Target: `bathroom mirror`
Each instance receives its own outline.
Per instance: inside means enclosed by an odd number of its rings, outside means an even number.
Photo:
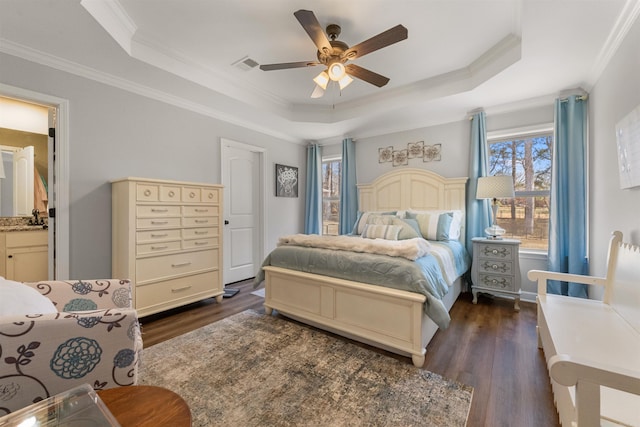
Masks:
[[[0,128],[0,151],[5,178],[0,178],[0,217],[30,217],[34,208],[40,210],[40,217],[47,217],[47,212],[48,142],[48,137],[44,135],[10,129]]]

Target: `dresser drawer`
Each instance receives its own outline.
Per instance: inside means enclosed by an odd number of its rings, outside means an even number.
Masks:
[[[183,217],[182,220],[182,225],[185,227],[199,227],[218,226],[218,217]]]
[[[136,186],[136,200],[141,201],[159,201],[159,185],[155,184],[148,184],[138,183]]]
[[[136,215],[138,218],[143,217],[179,217],[181,213],[180,212],[180,206],[174,206],[152,205],[146,205],[142,206],[136,206]]]
[[[140,218],[136,220],[136,225],[137,229],[162,228],[171,228],[180,227],[181,223],[181,218]]]
[[[182,239],[193,239],[213,237],[214,236],[218,236],[218,227],[209,227],[207,228],[187,228],[182,230]]]
[[[160,188],[160,201],[167,202],[181,202],[181,186],[162,185]]]
[[[152,313],[159,310],[153,310],[153,306],[173,306],[181,304],[172,304],[173,301],[189,298],[193,296],[199,296],[198,299],[202,299],[202,294],[211,294],[222,290],[217,271],[213,271],[169,280],[145,285],[136,285],[135,290],[135,303],[136,309],[144,312],[148,308]]]
[[[201,202],[202,189],[198,187],[182,187],[182,201],[185,202]]]
[[[505,261],[493,259],[488,259],[480,258],[478,261],[478,271],[486,273],[497,273],[509,275],[512,275],[514,271],[513,264],[511,261]]]
[[[161,253],[168,252],[177,251],[181,250],[181,242],[179,241],[160,242],[140,244],[137,245],[136,248],[137,255],[143,255],[155,253]]]
[[[218,206],[210,206],[203,205],[199,206],[183,206],[183,216],[188,217],[211,216],[217,216],[219,211]]]
[[[511,245],[489,244],[479,244],[477,249],[479,250],[479,255],[481,258],[502,259],[512,259],[514,252],[514,247]],[[476,249],[474,247],[474,252]]]
[[[182,245],[183,249],[200,249],[212,247],[218,247],[218,238],[206,238],[204,239],[183,240]]]
[[[137,263],[136,282],[141,282],[173,277],[179,275],[193,273],[208,269],[218,268],[218,248],[209,250],[189,252],[180,254],[162,255],[154,257],[139,259]]]
[[[201,195],[202,197],[201,201],[203,202],[210,203],[219,203],[220,199],[219,195],[220,193],[218,189],[203,188],[202,191]]]
[[[475,286],[490,288],[499,290],[514,291],[514,280],[513,276],[508,276],[494,275],[479,273],[479,283]]]
[[[148,243],[168,241],[181,239],[181,233],[179,229],[175,229],[171,230],[158,230],[140,231],[136,232],[136,243],[140,244],[143,243]]]

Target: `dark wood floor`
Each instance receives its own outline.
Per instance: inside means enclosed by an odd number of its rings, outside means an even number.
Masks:
[[[559,426],[543,355],[537,347],[535,304],[521,302],[521,312],[514,312],[512,301],[480,295],[477,306],[471,303],[471,294],[463,293],[451,310],[452,323],[446,331],[438,331],[428,347],[424,368],[448,378],[456,380],[474,387],[474,394],[467,427],[555,427]],[[240,289],[240,293],[217,304],[213,298],[178,309],[141,319],[144,344],[147,347],[248,309],[264,312],[262,298],[251,294],[252,287],[249,281],[227,286]],[[410,359],[371,348],[411,364]]]

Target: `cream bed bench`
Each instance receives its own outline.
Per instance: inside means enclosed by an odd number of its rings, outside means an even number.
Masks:
[[[564,427],[575,426],[583,427],[600,426],[640,426],[640,247],[622,243],[622,232],[614,231],[611,238],[608,256],[606,277],[597,277],[532,270],[528,274],[529,279],[538,282],[538,331],[539,347],[543,349],[546,358],[555,400],[561,423]],[[547,280],[555,280],[601,286],[605,287],[603,301],[546,294]]]

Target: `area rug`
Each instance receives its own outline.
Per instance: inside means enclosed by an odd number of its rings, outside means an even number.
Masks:
[[[474,389],[411,365],[409,357],[404,362],[296,322],[248,310],[186,334],[144,349],[140,376],[142,384],[161,386],[170,389],[182,396],[191,408],[193,427],[231,426],[465,426]]]

